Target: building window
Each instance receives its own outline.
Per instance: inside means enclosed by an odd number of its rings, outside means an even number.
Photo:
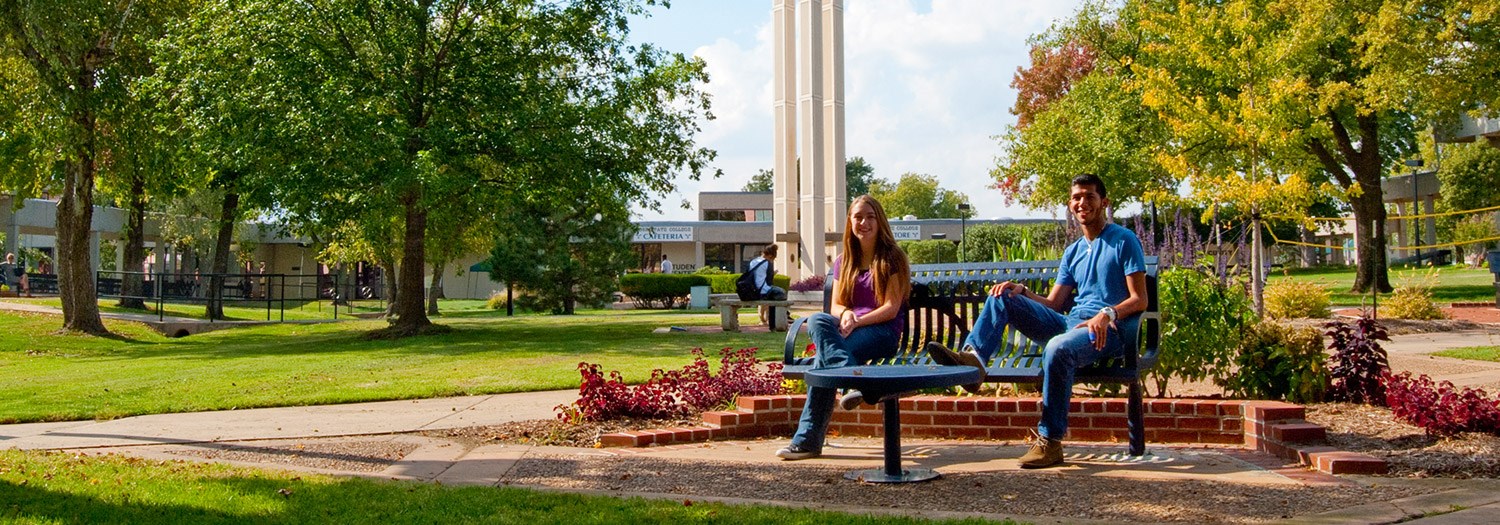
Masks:
[[[746,210],[704,210],[704,221],[746,222]]]
[[[754,210],[755,221],[767,222],[775,220],[774,219],[772,214],[772,210]]]
[[[738,272],[735,257],[735,250],[737,245],[733,244],[719,243],[706,243],[704,246],[704,265],[708,267],[715,267],[733,273]]]

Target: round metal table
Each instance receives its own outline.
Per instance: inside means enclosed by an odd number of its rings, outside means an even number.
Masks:
[[[899,395],[929,388],[942,388],[980,382],[983,378],[979,369],[967,366],[915,365],[891,365],[887,366],[861,366],[807,370],[804,379],[808,386],[841,389],[856,389],[862,392],[867,400],[879,400],[883,411],[884,447],[884,469],[855,470],[844,476],[850,480],[880,483],[895,483],[927,481],[941,476],[932,469],[915,469],[905,470],[901,468]]]

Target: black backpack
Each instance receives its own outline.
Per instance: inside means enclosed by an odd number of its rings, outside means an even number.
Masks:
[[[745,301],[755,301],[761,299],[761,290],[759,285],[755,281],[755,271],[759,265],[753,265],[750,269],[741,274],[736,280],[736,292],[740,300]],[[763,265],[770,262],[763,259],[760,264]]]

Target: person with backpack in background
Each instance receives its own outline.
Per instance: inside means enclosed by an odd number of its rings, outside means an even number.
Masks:
[[[787,293],[785,289],[773,285],[771,281],[775,274],[774,261],[779,251],[778,245],[771,243],[763,247],[759,256],[751,260],[742,279],[747,276],[753,290],[757,292],[758,297],[749,298],[741,297],[742,300],[760,300],[779,301],[787,299]],[[759,310],[760,323],[769,325],[768,313],[773,309],[763,306]]]

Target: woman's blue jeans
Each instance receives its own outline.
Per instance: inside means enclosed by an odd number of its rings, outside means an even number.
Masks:
[[[808,320],[810,338],[817,350],[813,368],[835,368],[865,364],[874,360],[894,356],[899,342],[899,334],[885,323],[854,329],[847,338],[839,334],[839,319],[825,313],[815,313]],[[792,445],[806,450],[821,451],[835,402],[836,389],[809,386],[806,400],[798,427],[791,441]]]
[[[1009,326],[1033,341],[1046,341],[1043,354],[1042,414],[1038,429],[1040,435],[1050,440],[1062,440],[1067,431],[1069,407],[1076,369],[1090,364],[1100,359],[1120,356],[1127,345],[1116,327],[1108,329],[1105,348],[1096,350],[1086,327],[1072,328],[1085,320],[1063,315],[1035,301],[1012,293],[1000,298],[989,296],[964,345],[975,350],[985,364],[998,350]],[[1127,333],[1135,333],[1126,324]]]

